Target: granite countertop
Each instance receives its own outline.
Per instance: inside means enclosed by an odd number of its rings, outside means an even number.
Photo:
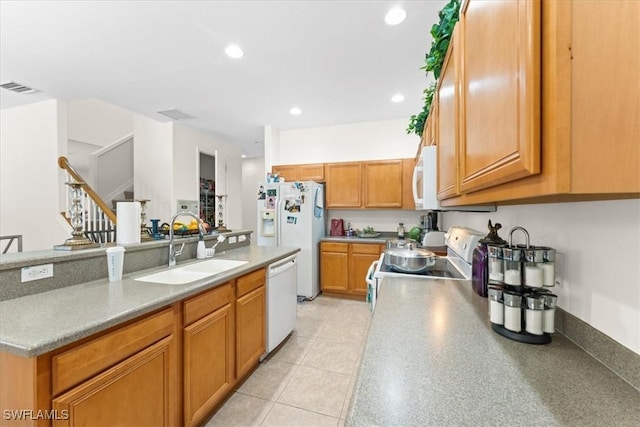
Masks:
[[[215,259],[245,260],[249,263],[214,276],[182,285],[157,284],[133,280],[138,277],[164,270],[165,266],[123,275],[123,281],[110,283],[107,278],[0,302],[0,350],[26,357],[37,356],[96,333],[221,284],[229,280],[298,252],[297,248],[247,246],[216,254]],[[177,266],[183,266],[189,263],[181,263]]]
[[[413,426],[436,425],[514,425],[637,426],[640,419],[640,392],[559,333],[553,334],[551,344],[537,346],[520,343],[503,337],[492,331],[487,314],[487,300],[473,293],[469,281],[459,281],[388,277],[383,280],[372,320],[346,423],[347,426],[392,425]]]
[[[361,243],[384,244],[390,240],[396,240],[397,236],[393,233],[382,233],[379,237],[375,238],[362,238],[355,236],[348,237],[346,236],[326,236],[321,238],[320,241],[332,242],[349,243]],[[447,255],[447,248],[448,247],[444,246],[424,247],[422,248],[433,251],[437,255],[443,256]]]

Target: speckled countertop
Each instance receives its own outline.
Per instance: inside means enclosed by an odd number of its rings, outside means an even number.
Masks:
[[[297,248],[247,246],[218,254],[214,258],[249,261],[248,263],[215,276],[182,285],[169,285],[135,281],[134,278],[167,269],[160,267],[124,275],[122,281],[110,283],[107,279],[99,280],[0,302],[0,349],[24,357],[32,357],[40,355],[90,335],[170,304],[213,287],[226,281],[298,252]]]
[[[427,425],[486,426],[513,425],[566,426],[637,426],[640,422],[640,392],[563,336],[555,333],[551,344],[539,346],[524,344],[507,339],[492,331],[487,316],[487,300],[473,293],[469,282],[412,278],[389,278],[384,279],[372,320],[346,423],[350,426],[423,426]]]

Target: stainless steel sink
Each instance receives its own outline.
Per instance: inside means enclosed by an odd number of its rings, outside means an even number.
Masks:
[[[148,282],[171,285],[180,285],[189,283],[209,277],[246,264],[249,261],[228,260],[216,259],[212,259],[183,266],[183,267],[167,269],[167,270],[135,278],[136,281]]]

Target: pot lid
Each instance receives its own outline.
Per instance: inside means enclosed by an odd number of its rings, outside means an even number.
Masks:
[[[400,247],[388,248],[384,252],[391,256],[399,256],[419,258],[432,257],[436,257],[435,253],[429,250],[422,248],[416,248],[411,246],[409,247]]]

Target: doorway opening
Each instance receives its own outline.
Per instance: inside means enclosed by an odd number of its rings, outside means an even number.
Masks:
[[[215,211],[216,169],[215,171],[216,160],[215,155],[210,155],[199,151],[199,194],[200,218],[211,225],[211,228],[215,227]]]

